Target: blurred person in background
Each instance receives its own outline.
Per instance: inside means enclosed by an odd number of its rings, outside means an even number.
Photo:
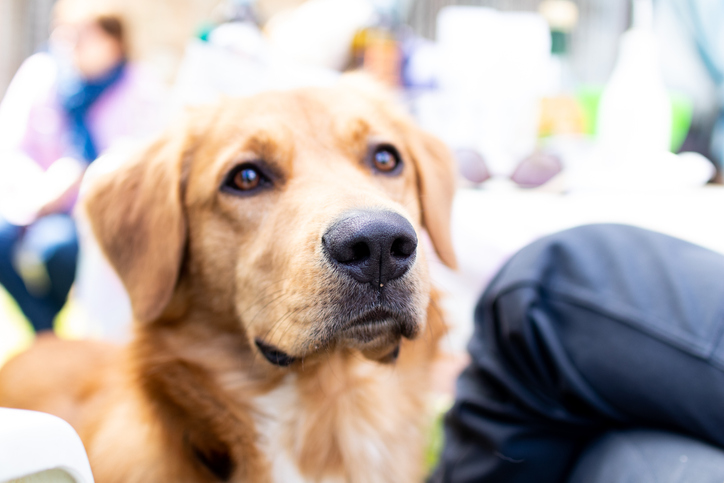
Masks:
[[[161,88],[154,76],[129,62],[127,28],[120,14],[95,2],[76,0],[59,0],[54,7],[53,27],[47,51],[35,54],[26,60],[16,74],[0,106],[0,284],[15,300],[37,332],[52,330],[54,319],[64,304],[74,279],[78,254],[77,230],[71,212],[82,176],[87,166],[112,145],[152,133],[160,123],[159,108]]]

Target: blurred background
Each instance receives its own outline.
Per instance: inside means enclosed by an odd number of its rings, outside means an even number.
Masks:
[[[171,75],[181,61],[186,41],[201,27],[214,20],[214,12],[220,2],[216,0],[157,0],[145,2],[130,0],[130,11],[134,12],[134,26],[139,36],[138,41],[144,57]],[[580,11],[580,18],[576,28],[572,31],[571,53],[576,72],[582,81],[604,83],[613,68],[618,37],[630,23],[630,8],[628,0],[577,0],[573,2]],[[54,0],[4,0],[0,6],[0,94],[4,93],[12,77],[22,61],[47,43]],[[403,5],[406,10],[403,21],[415,33],[426,39],[435,40],[437,14],[443,7],[453,5],[471,5],[489,7],[503,11],[537,11],[542,0],[473,0],[461,1],[439,0],[407,0]],[[260,13],[266,18],[274,11],[293,7],[302,1],[290,0],[258,1]]]
[[[72,206],[94,174],[123,162],[123,150],[154,135],[177,110],[230,95],[247,95],[264,90],[332,84],[341,72],[362,69],[389,87],[420,124],[447,142],[458,160],[460,188],[453,212],[453,233],[462,268],[455,274],[434,263],[433,277],[449,294],[447,308],[455,328],[447,342],[450,353],[462,353],[470,330],[473,303],[492,275],[511,254],[534,239],[560,229],[593,222],[627,223],[662,231],[724,252],[724,231],[719,220],[724,197],[719,167],[724,160],[724,2],[709,0],[56,0],[1,0],[0,5],[0,225],[0,361],[29,343],[35,331],[53,330],[66,337],[98,336],[121,341],[126,337],[130,313],[125,293]]]

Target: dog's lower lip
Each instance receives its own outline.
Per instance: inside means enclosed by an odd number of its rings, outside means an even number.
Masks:
[[[397,317],[392,313],[385,310],[375,309],[351,320],[345,325],[341,331],[342,337],[357,339],[363,341],[371,341],[385,334],[389,334],[392,331],[400,332],[401,330],[397,321]]]
[[[345,325],[344,330],[348,330],[363,326],[374,326],[386,324],[390,321],[394,321],[397,317],[392,312],[382,309],[373,309],[357,317],[352,319]]]
[[[346,334],[370,334],[376,332],[381,332],[386,331],[396,323],[391,319],[388,318],[379,320],[369,321],[348,326],[342,332]]]
[[[342,338],[344,339],[357,341],[359,343],[370,343],[377,340],[388,339],[395,329],[390,330],[393,324],[387,321],[382,321],[382,322],[371,324],[358,325],[344,330],[341,334]]]

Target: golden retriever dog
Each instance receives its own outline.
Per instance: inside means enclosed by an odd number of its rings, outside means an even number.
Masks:
[[[63,341],[42,335],[31,349],[8,362],[0,374],[0,405],[50,412],[68,420],[82,436],[97,483],[161,482],[402,483],[422,480],[430,373],[444,325],[430,284],[421,235],[424,228],[439,258],[450,267],[455,265],[449,230],[454,177],[450,154],[442,143],[419,129],[379,91],[354,77],[334,87],[267,93],[194,110],[117,171],[96,180],[83,203],[99,244],[129,292],[134,316],[134,337],[126,347],[87,341]]]

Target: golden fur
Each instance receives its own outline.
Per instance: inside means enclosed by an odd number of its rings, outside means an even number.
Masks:
[[[450,156],[442,143],[417,128],[380,93],[360,81],[346,79],[338,87],[263,94],[194,111],[118,171],[97,181],[84,203],[98,241],[130,293],[134,315],[134,339],[123,349],[97,342],[67,342],[44,336],[27,352],[10,361],[0,373],[0,405],[48,411],[67,419],[78,431],[86,447],[97,482],[303,482],[403,483],[422,480],[426,392],[439,338],[444,332],[421,248],[410,271],[383,290],[396,290],[416,329],[410,338],[390,337],[371,345],[335,336],[334,322],[358,295],[357,288],[332,269],[323,256],[320,238],[334,220],[350,209],[384,209],[403,215],[417,229],[426,228],[440,259],[451,267],[455,264],[448,228],[454,181]],[[219,189],[230,169],[249,160],[264,160],[275,172],[275,186],[253,196],[235,196]],[[376,175],[366,161],[369,145],[380,140],[397,148],[404,164],[399,176]],[[289,368],[270,364],[254,344],[260,339],[295,358]],[[400,343],[397,361],[385,357]]]

